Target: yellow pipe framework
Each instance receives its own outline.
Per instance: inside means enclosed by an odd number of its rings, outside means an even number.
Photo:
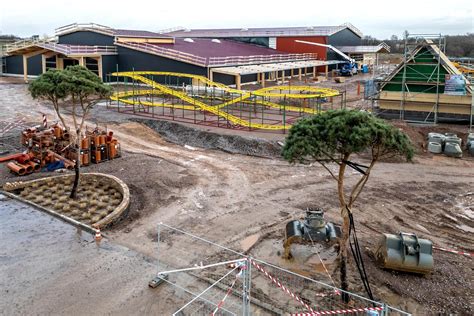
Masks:
[[[147,89],[119,92],[113,94],[109,99],[129,104],[137,104],[149,106],[158,106],[177,109],[194,110],[200,109],[221,117],[236,125],[245,127],[269,130],[282,130],[291,128],[291,125],[275,125],[250,122],[221,110],[220,109],[238,102],[244,102],[252,96],[273,97],[285,97],[291,99],[316,98],[329,97],[336,96],[340,94],[337,90],[325,88],[319,88],[308,86],[284,86],[263,88],[255,91],[249,92],[231,88],[223,84],[212,81],[205,77],[197,75],[171,72],[137,71],[135,72],[118,72],[112,73],[113,76],[124,77],[128,77],[151,86],[153,90]],[[187,95],[185,92],[174,90],[164,85],[145,77],[145,75],[167,76],[182,77],[197,80],[208,86],[218,88],[231,94],[239,94],[241,95],[231,100],[217,105],[211,106]],[[186,105],[155,103],[140,100],[138,101],[126,99],[131,96],[144,95],[149,95],[151,94],[164,94],[176,97],[192,105]],[[317,114],[315,109],[292,106],[284,106],[272,102],[261,100],[255,100],[254,102],[261,105],[287,111],[296,112],[303,112],[313,114]],[[298,91],[301,93],[281,93],[284,91]],[[280,90],[280,93],[272,92]]]

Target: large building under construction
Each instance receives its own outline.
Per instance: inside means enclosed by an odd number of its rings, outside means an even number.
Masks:
[[[378,114],[387,118],[393,118],[417,122],[430,123],[463,121],[472,120],[473,111],[472,102],[472,84],[444,53],[445,45],[445,39],[440,35],[418,35],[414,34],[405,40],[405,52],[402,62],[385,78],[380,83],[379,91],[375,98],[378,104]]]
[[[330,66],[341,62],[339,57],[328,52],[327,47],[298,43],[297,39],[327,45],[334,45],[352,48],[360,44],[362,33],[352,25],[346,24],[338,26],[294,28],[243,29],[235,30],[180,30],[157,32],[117,29],[95,24],[79,24],[75,23],[56,29],[54,37],[45,39],[33,38],[17,42],[8,46],[5,53],[3,69],[4,74],[19,75],[25,78],[38,75],[51,68],[62,69],[70,65],[80,64],[95,72],[105,80],[108,74],[115,71],[137,71],[146,70],[179,72],[205,76],[212,80],[230,85],[234,84],[238,87],[242,83],[259,81],[264,84],[265,79],[285,81],[288,76],[302,76],[308,74],[315,76],[317,72],[327,72]]]

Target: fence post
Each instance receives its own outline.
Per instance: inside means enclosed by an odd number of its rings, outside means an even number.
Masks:
[[[243,283],[242,296],[243,303],[242,310],[242,315],[245,316],[249,316],[250,314],[250,297],[251,269],[251,261],[250,263],[251,258],[247,256],[247,260],[245,262],[245,266],[242,270],[242,285]]]
[[[160,255],[159,250],[160,240],[161,226],[161,222],[160,222],[157,227],[157,259],[156,261],[158,273],[160,271],[159,262],[160,261],[159,256]]]

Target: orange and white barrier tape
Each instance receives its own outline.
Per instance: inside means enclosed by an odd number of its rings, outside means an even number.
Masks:
[[[47,128],[47,118],[45,114],[42,114],[42,118],[43,128]]]
[[[299,313],[291,314],[291,316],[313,316],[326,315],[343,314],[354,313],[370,311],[381,311],[384,309],[381,307],[365,307],[363,308],[358,308],[346,309],[327,311],[323,311],[308,313]]]
[[[452,249],[445,248],[434,246],[433,245],[433,249],[439,250],[456,254],[464,255],[465,256],[474,257],[474,255],[473,253],[463,252],[465,251],[460,251]]]
[[[101,230],[100,232],[100,227],[97,227],[95,235],[95,239],[96,241],[100,241],[102,239]]]

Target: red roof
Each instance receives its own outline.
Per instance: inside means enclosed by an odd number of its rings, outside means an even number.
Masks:
[[[176,50],[185,53],[207,58],[210,57],[244,56],[265,55],[288,54],[273,49],[251,44],[228,40],[219,40],[220,42],[209,39],[192,39],[193,43],[181,38],[176,38],[174,44],[153,44],[154,46],[158,46],[163,48]]]

